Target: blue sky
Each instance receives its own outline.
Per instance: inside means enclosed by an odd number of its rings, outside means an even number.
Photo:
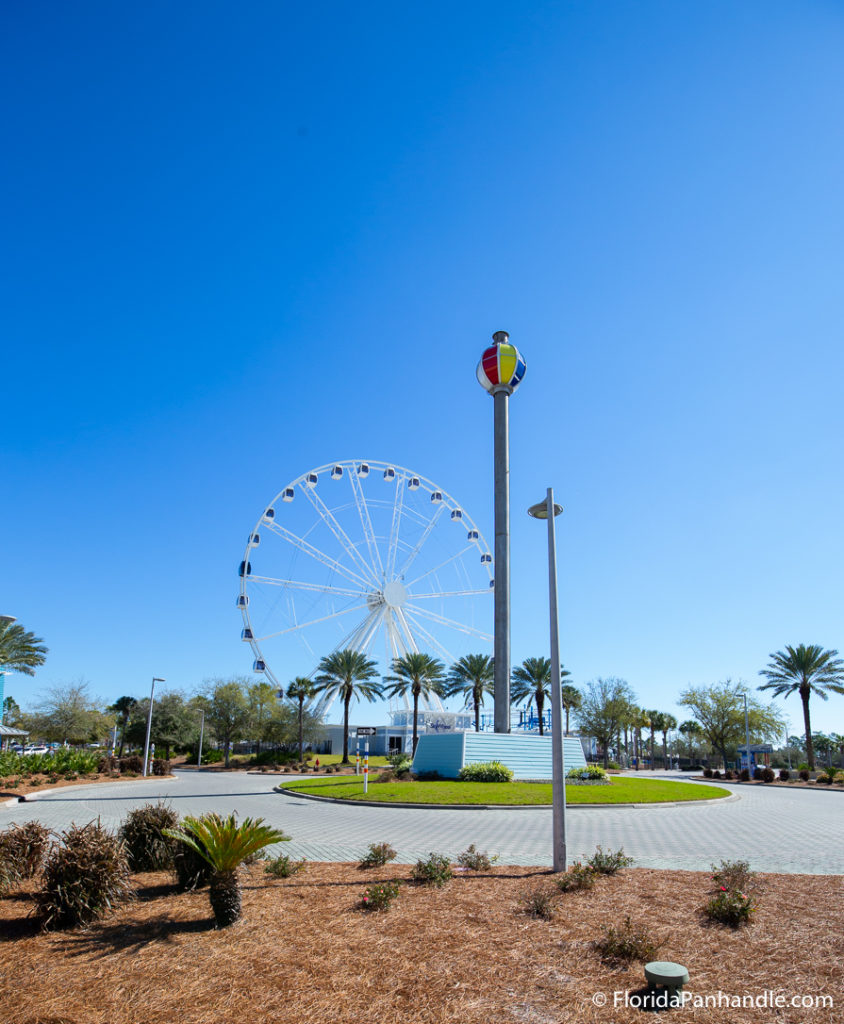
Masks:
[[[4,8],[0,37],[5,136],[2,182],[3,490],[1,512],[3,607],[49,643],[50,659],[34,680],[10,675],[6,689],[25,705],[47,684],[84,676],[103,698],[144,691],[154,673],[187,690],[208,676],[249,673],[252,653],[240,642],[236,570],[247,534],[268,498],[303,471],[336,459],[373,458],[409,466],[455,494],[492,540],[492,403],[474,382],[474,365],[493,331],[506,328],[527,357],[527,377],[511,403],[513,660],[547,651],[544,531],[521,513],[552,485],[567,510],[559,523],[562,654],[577,683],[605,674],[626,677],[645,706],[673,710],[678,689],[731,677],[754,683],[770,652],[800,641],[842,649],[842,357],[844,15],[837,3],[755,3],[332,3],[30,4]],[[844,732],[844,697],[814,704],[816,728]],[[786,702],[796,732],[800,702]]]

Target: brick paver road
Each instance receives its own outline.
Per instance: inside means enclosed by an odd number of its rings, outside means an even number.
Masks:
[[[278,777],[181,771],[175,781],[158,779],[53,790],[39,800],[0,808],[0,828],[35,818],[54,829],[99,818],[105,826],[116,827],[129,809],[160,798],[167,799],[180,814],[200,814],[209,810],[263,817],[293,837],[284,851],[310,860],[337,861],[357,860],[371,842],[390,841],[398,851],[400,863],[410,863],[432,851],[455,855],[471,843],[499,856],[503,864],[550,865],[550,808],[483,810],[446,810],[348,806],[287,797],[271,790]],[[568,859],[591,853],[598,844],[611,849],[622,847],[642,867],[704,870],[721,859],[748,859],[755,870],[797,873],[844,874],[844,793],[807,790],[780,790],[748,786],[735,788],[740,800],[645,808],[570,808],[568,815]]]

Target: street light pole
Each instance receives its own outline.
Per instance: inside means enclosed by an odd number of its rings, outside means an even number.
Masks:
[[[550,618],[551,674],[551,704],[552,716],[551,739],[552,761],[552,831],[553,871],[562,872],[567,870],[565,772],[561,683],[561,665],[559,643],[555,528],[554,520],[564,509],[553,502],[553,489],[549,487],[546,494],[546,500],[531,507],[527,512],[535,518],[548,520],[549,612]]]
[[[749,774],[752,777],[750,770],[751,764],[749,734],[749,727],[747,694],[746,693],[742,695],[744,699],[745,722],[746,744],[746,748],[747,766]]]
[[[197,766],[198,768],[201,767],[202,747],[203,743],[204,725],[204,709],[201,709],[201,724],[199,744],[199,750]]]
[[[165,679],[153,676],[150,696],[144,753],[143,773],[143,777],[147,777],[151,727],[151,722],[154,698],[154,691],[156,682],[165,682]]]

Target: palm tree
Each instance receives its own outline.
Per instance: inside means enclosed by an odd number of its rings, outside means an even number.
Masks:
[[[386,677],[384,681],[388,686],[385,691],[385,696],[394,696],[405,695],[409,690],[413,698],[413,717],[412,754],[416,754],[418,705],[420,696],[428,697],[432,694],[443,695],[443,677],[444,667],[442,663],[428,654],[417,652],[410,652],[393,660],[392,667],[394,675]]]
[[[664,768],[668,767],[667,735],[670,730],[677,728],[677,720],[671,713],[663,713],[659,727],[663,737],[663,754],[664,760],[663,764]]]
[[[539,722],[539,734],[544,735],[543,720],[543,714],[545,699],[550,697],[551,671],[551,663],[549,658],[526,658],[522,665],[512,670],[511,702],[516,703],[526,699],[529,705],[531,701],[535,701]],[[561,666],[561,679],[571,674]]]
[[[475,732],[480,731],[480,710],[486,694],[493,694],[494,667],[492,658],[486,654],[465,655],[451,666],[443,695],[447,697],[463,694],[467,706],[471,703],[474,709],[475,723]]]
[[[631,708],[631,723],[635,733],[634,740],[634,746],[636,758],[636,770],[641,770],[642,752],[642,730],[648,728],[650,724],[649,714],[645,710],[634,705]]]
[[[117,756],[122,757],[123,753],[127,729],[131,712],[137,703],[136,698],[129,696],[121,696],[115,703],[108,707],[109,711],[117,712],[120,716],[120,742]]]
[[[650,730],[650,764],[651,770],[655,770],[654,744],[656,732],[662,730],[662,724],[663,714],[657,710],[648,710],[646,713],[648,717],[648,726]]]
[[[687,720],[679,725],[679,731],[686,737],[689,744],[689,754],[690,764],[693,759],[693,743],[703,732],[701,725],[695,720]]]
[[[812,771],[815,767],[814,749],[812,743],[809,703],[812,692],[826,701],[830,692],[844,695],[844,661],[838,658],[838,650],[825,650],[819,645],[801,645],[795,647],[787,645],[785,650],[769,654],[771,661],[759,674],[765,676],[769,682],[760,686],[760,690],[773,690],[775,697],[786,697],[797,691],[802,701],[808,765]]]
[[[164,829],[164,834],[189,846],[211,866],[213,874],[210,880],[210,903],[218,926],[225,927],[235,922],[241,915],[241,894],[237,871],[240,864],[271,844],[283,841],[288,838],[284,833],[264,823],[264,818],[253,819],[248,817],[238,826],[234,813],[225,819],[214,812],[199,818],[185,816],[180,829]]]
[[[582,704],[582,696],[579,690],[574,686],[570,684],[561,686],[562,704],[565,716],[565,735],[569,734],[569,724],[570,712],[578,710]],[[570,675],[567,671],[565,674]]]
[[[324,693],[340,697],[344,706],[343,753],[342,764],[350,764],[348,753],[349,708],[352,697],[363,698],[370,701],[383,696],[383,689],[380,683],[371,681],[377,674],[376,664],[361,652],[348,648],[323,657],[320,662],[314,688],[315,694]]]
[[[44,663],[48,649],[43,643],[42,639],[27,631],[21,625],[0,616],[0,671],[5,670],[33,676],[35,673],[34,669]]]
[[[313,681],[306,677],[296,677],[287,688],[286,694],[287,698],[298,703],[298,721],[299,763],[304,760],[304,704],[315,696],[316,691]]]

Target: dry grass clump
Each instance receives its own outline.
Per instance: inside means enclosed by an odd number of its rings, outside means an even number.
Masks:
[[[20,825],[13,825],[0,834],[0,894],[19,882],[32,878],[40,871],[50,843],[50,831],[36,820]]]
[[[131,870],[136,872],[165,870],[173,867],[175,850],[178,843],[164,834],[164,829],[174,829],[179,824],[179,814],[166,804],[159,801],[157,804],[149,804],[130,810],[120,826],[119,837],[124,843]]]
[[[559,911],[551,921],[531,919],[518,908],[518,897],[527,885],[550,885],[554,876],[542,869],[496,866],[484,874],[460,873],[444,888],[405,884],[388,915],[361,913],[361,873],[356,864],[309,863],[307,873],[282,880],[270,879],[259,865],[243,870],[243,919],[228,929],[215,929],[206,893],[177,892],[166,872],[137,876],[138,899],[80,931],[41,933],[30,914],[35,883],[26,883],[0,904],[0,1016],[5,1024],[33,1024],[49,1020],[73,1024],[288,1024],[551,1024],[642,1024],[638,1008],[612,1005],[614,990],[640,990],[644,982],[642,963],[607,965],[593,945],[608,927],[647,921],[668,938],[658,956],[684,964],[690,972],[689,992],[829,994],[838,1002],[844,985],[840,924],[844,879],[832,876],[760,875],[765,891],[752,931],[753,955],[748,955],[747,934],[707,923],[697,910],[712,891],[711,873],[634,869],[601,879],[594,890],[572,897],[557,896]],[[765,1008],[671,1010],[674,1024],[771,1024],[777,1013]],[[782,1016],[783,1024],[832,1024],[838,1008],[807,1008]],[[409,881],[409,867],[390,863],[371,872],[366,882]],[[601,1007],[591,1001],[595,993],[606,994],[610,1005]]]

